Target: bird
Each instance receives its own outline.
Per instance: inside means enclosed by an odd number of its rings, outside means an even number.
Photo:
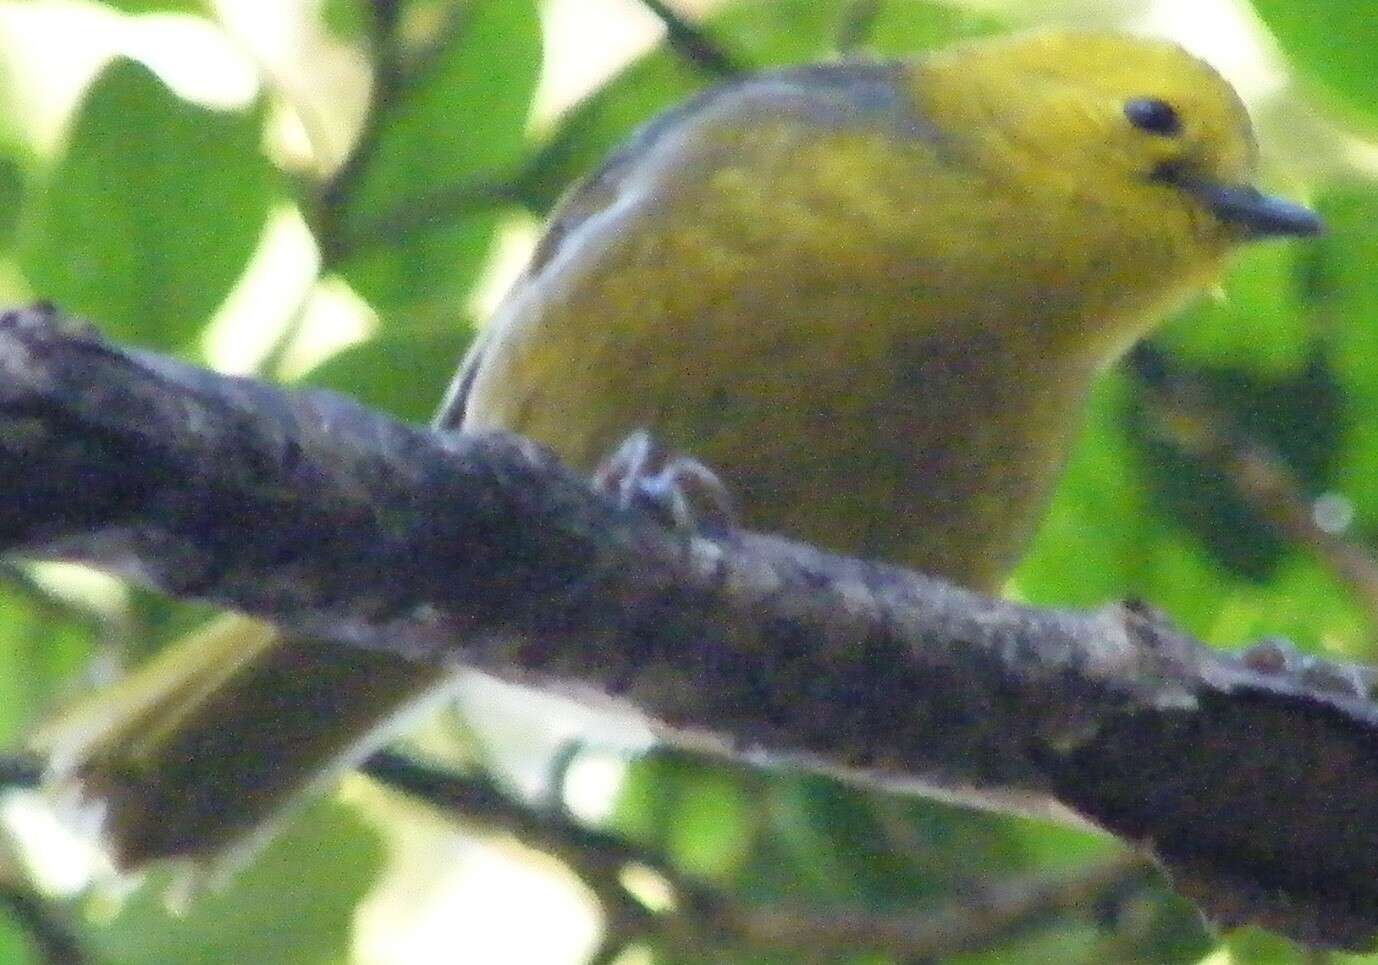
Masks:
[[[1218,283],[1231,251],[1261,239],[1315,235],[1323,226],[1310,209],[1256,189],[1257,145],[1243,101],[1213,68],[1170,41],[1109,32],[1050,30],[976,39],[898,60],[844,60],[751,73],[717,85],[648,122],[557,205],[529,264],[472,346],[433,425],[439,431],[520,433],[548,447],[575,470],[594,475],[628,439],[648,439],[709,469],[731,499],[735,524],[813,543],[834,552],[903,565],[978,591],[996,594],[1029,542],[1074,439],[1094,378],[1171,312]],[[172,648],[116,688],[58,716],[34,739],[57,773],[102,807],[110,851],[125,868],[160,859],[209,859],[245,839],[379,743],[444,683],[445,672],[389,655],[278,635],[272,628],[235,616]]]

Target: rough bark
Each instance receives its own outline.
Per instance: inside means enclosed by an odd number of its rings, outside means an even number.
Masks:
[[[990,599],[918,575],[751,533],[689,534],[612,504],[542,450],[514,436],[442,434],[395,422],[331,393],[285,391],[116,347],[43,307],[0,316],[0,552],[23,558],[78,560],[128,575],[173,596],[209,601],[347,646],[391,649],[421,660],[468,666],[539,687],[610,698],[656,721],[668,738],[762,760],[837,772],[879,786],[912,786],[974,803],[1078,817],[1151,852],[1208,915],[1223,923],[1255,922],[1319,946],[1363,947],[1378,933],[1378,710],[1370,700],[1371,671],[1304,658],[1272,641],[1235,654],[1207,649],[1140,606],[1116,605],[1092,612],[1041,609]]]

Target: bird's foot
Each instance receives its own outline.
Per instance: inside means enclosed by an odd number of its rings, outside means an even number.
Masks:
[[[601,465],[594,476],[595,486],[615,499],[620,505],[648,511],[667,526],[690,532],[723,532],[736,526],[736,513],[726,487],[714,472],[702,463],[685,454],[666,450],[647,430],[638,430],[627,437]]]

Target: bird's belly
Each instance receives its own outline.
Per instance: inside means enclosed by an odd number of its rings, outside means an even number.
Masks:
[[[692,324],[609,314],[598,332],[558,317],[547,317],[524,333],[500,340],[485,358],[467,408],[466,426],[515,430],[549,446],[575,468],[591,472],[630,432],[648,427],[663,444],[701,459],[724,479],[748,527],[805,540],[837,552],[896,562],[978,588],[997,589],[1027,541],[1063,455],[1081,396],[1082,379],[1065,391],[1020,397],[1029,375],[974,335],[903,333],[851,320],[844,290],[833,301],[818,291],[800,293],[800,304],[725,305],[696,312]]]

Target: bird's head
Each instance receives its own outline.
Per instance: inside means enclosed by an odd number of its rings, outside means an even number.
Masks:
[[[932,56],[915,73],[914,95],[925,115],[932,118],[954,159],[972,168],[1028,222],[1024,230],[1047,233],[1048,248],[1066,260],[1070,280],[1100,271],[1110,291],[1150,290],[1155,273],[1169,286],[1179,280],[1198,286],[1217,270],[1223,255],[1239,243],[1265,237],[1313,235],[1322,229],[1319,218],[1303,206],[1259,192],[1253,184],[1258,153],[1250,119],[1237,93],[1212,67],[1171,42],[1119,34],[1053,31],[972,42]]]

